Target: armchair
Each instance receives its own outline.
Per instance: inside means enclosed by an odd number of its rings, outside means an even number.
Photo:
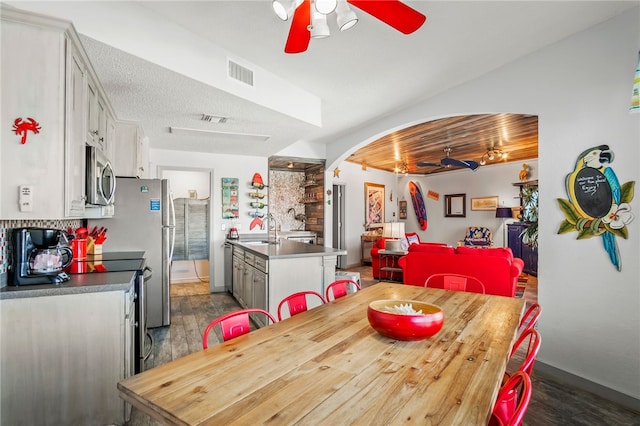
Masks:
[[[493,246],[492,233],[490,229],[486,227],[480,226],[472,226],[467,229],[464,239],[462,241],[462,245],[470,247],[489,247]]]

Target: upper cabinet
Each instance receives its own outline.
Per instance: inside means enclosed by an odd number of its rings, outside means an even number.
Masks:
[[[104,153],[110,159],[112,159],[111,155],[112,151],[111,141],[108,137],[108,123],[114,121],[113,117],[109,112],[107,108],[105,98],[97,89],[97,85],[91,77],[87,77],[87,115],[86,119],[87,125],[87,133],[86,138],[87,144],[94,146]]]
[[[2,95],[0,116],[3,132],[0,156],[0,219],[55,219],[83,217],[85,206],[85,147],[87,143],[99,147],[109,158],[113,148],[109,144],[110,123],[114,122],[114,115],[73,27],[69,22],[21,11],[2,6],[0,47],[2,62],[1,85]],[[111,141],[115,133],[111,124]]]
[[[113,162],[114,170],[116,176],[136,177],[139,178],[147,177],[145,164],[146,160],[147,145],[145,136],[141,127],[138,123],[126,121],[117,121],[115,124],[115,142]]]

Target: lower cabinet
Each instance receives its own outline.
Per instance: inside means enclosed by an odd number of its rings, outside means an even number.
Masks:
[[[268,310],[267,298],[268,276],[268,262],[266,259],[247,252],[235,246],[233,253],[233,295],[243,308],[258,308]],[[254,319],[257,321],[260,326],[266,325],[265,318],[256,315]]]
[[[126,313],[132,309],[130,293],[121,291],[108,291],[92,293],[0,300],[0,339],[2,343],[0,350],[0,375],[2,424],[47,425],[77,424],[82,425],[124,424],[128,415],[126,403],[118,396],[117,383],[132,373],[130,366],[134,355],[127,323],[131,328],[131,320]]]
[[[281,300],[293,293],[305,290],[312,290],[324,295],[325,286],[335,280],[336,255],[328,255],[289,257],[265,257],[235,245],[233,249],[233,295],[243,308],[260,308],[268,311],[277,319],[277,309]],[[262,318],[255,317],[260,326],[265,325]]]
[[[537,248],[534,248],[522,242],[521,234],[523,233],[527,225],[521,222],[517,222],[508,225],[508,245],[512,250],[514,257],[521,258],[524,262],[524,272],[532,275],[537,276],[538,266],[538,253]]]

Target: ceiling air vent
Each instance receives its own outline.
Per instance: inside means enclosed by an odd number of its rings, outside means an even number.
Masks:
[[[202,122],[203,121],[222,124],[226,123],[228,119],[227,117],[217,116],[216,115],[203,113],[201,117]]]
[[[253,71],[236,63],[231,60],[228,60],[228,76],[231,78],[251,86],[253,86]]]

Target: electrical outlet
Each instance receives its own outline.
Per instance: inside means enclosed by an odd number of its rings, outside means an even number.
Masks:
[[[222,225],[221,223],[221,231],[225,231],[227,226],[226,225],[224,222]]]

